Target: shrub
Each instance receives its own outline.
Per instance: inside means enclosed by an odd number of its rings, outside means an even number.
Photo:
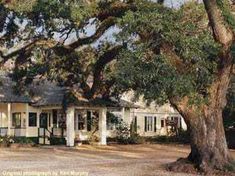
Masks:
[[[50,140],[50,144],[53,145],[65,145],[66,143],[66,141],[64,137],[51,137]]]
[[[173,143],[188,144],[190,142],[190,138],[189,133],[188,131],[180,130],[178,135],[168,136],[165,135],[161,136],[146,137],[145,139],[147,142],[154,143]]]
[[[11,136],[3,136],[5,137],[0,137],[0,145],[3,147],[10,147],[11,144],[15,142],[12,138]]]
[[[132,131],[130,127],[121,119],[118,124],[119,125],[116,125],[117,136],[116,138],[118,143],[121,144],[140,144],[145,142],[144,138],[142,137],[138,134],[137,133]]]
[[[25,144],[32,144],[33,145],[38,144],[38,138],[36,137],[12,137],[12,138],[14,141],[14,143]]]

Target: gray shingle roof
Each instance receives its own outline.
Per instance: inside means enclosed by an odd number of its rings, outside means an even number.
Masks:
[[[19,94],[17,94],[14,88],[15,88],[16,84],[8,77],[3,73],[0,73],[1,78],[0,81],[1,83],[0,88],[0,102],[9,103],[15,102],[16,103],[29,103],[31,102],[31,98],[29,97],[27,93]]]
[[[35,106],[57,106],[62,105],[64,98],[66,90],[65,88],[57,86],[55,83],[54,83],[46,81],[42,82],[38,82],[34,83],[29,86],[29,90],[31,93],[32,101],[32,105]]]
[[[0,89],[0,102],[7,103],[29,103],[33,106],[64,106],[64,103],[67,103],[68,107],[69,105],[84,106],[100,106],[115,107],[119,107],[138,108],[138,106],[134,105],[135,104],[124,100],[117,100],[112,98],[110,99],[106,99],[98,98],[93,100],[89,100],[82,98],[77,98],[75,97],[71,98],[71,93],[65,88],[57,86],[56,84],[52,82],[39,80],[35,80],[32,84],[27,87],[25,92],[17,95],[14,90],[15,82],[13,82],[11,78],[5,74],[0,72],[0,78],[1,82]]]

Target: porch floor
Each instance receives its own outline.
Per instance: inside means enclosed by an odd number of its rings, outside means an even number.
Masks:
[[[143,176],[141,175],[150,176],[156,175],[163,176],[172,175],[172,173],[164,170],[164,164],[172,162],[178,158],[187,156],[189,150],[189,146],[155,145],[131,145],[95,146],[83,145],[76,148],[45,146],[37,148],[27,148],[5,149],[1,149],[0,154],[0,176],[3,171],[35,171],[44,172],[48,171],[53,172],[66,171],[85,172],[89,173],[89,176]],[[179,173],[179,174],[173,173],[177,176],[186,176],[186,174]],[[233,155],[235,156],[235,152],[233,151]]]

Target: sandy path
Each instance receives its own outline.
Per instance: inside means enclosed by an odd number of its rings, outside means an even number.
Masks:
[[[189,151],[188,146],[178,145],[179,146],[168,145],[117,145],[101,147],[102,146],[86,146],[85,145],[73,149],[64,147],[48,147],[30,148],[8,149],[0,149],[0,174],[2,175],[6,174],[6,171],[36,171],[43,172],[48,171],[60,174],[64,171],[85,172],[84,174],[89,173],[88,176],[153,176],[180,175],[184,176],[189,174],[178,173],[178,174],[165,171],[164,166],[166,164],[174,161],[180,157],[186,157]]]

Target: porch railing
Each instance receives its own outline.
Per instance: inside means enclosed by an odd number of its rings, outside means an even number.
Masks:
[[[46,128],[38,128],[38,132],[39,142],[40,143],[40,139],[44,140],[42,141],[44,142],[40,144],[48,144],[47,143],[50,139],[52,136],[52,132],[50,131]]]
[[[0,136],[6,136],[8,132],[8,127],[0,127]]]
[[[18,128],[13,128],[9,129],[11,130],[11,135],[19,137],[26,136],[26,128],[22,127]]]
[[[66,137],[66,130],[62,128],[53,127],[52,130],[52,135],[58,137]]]

